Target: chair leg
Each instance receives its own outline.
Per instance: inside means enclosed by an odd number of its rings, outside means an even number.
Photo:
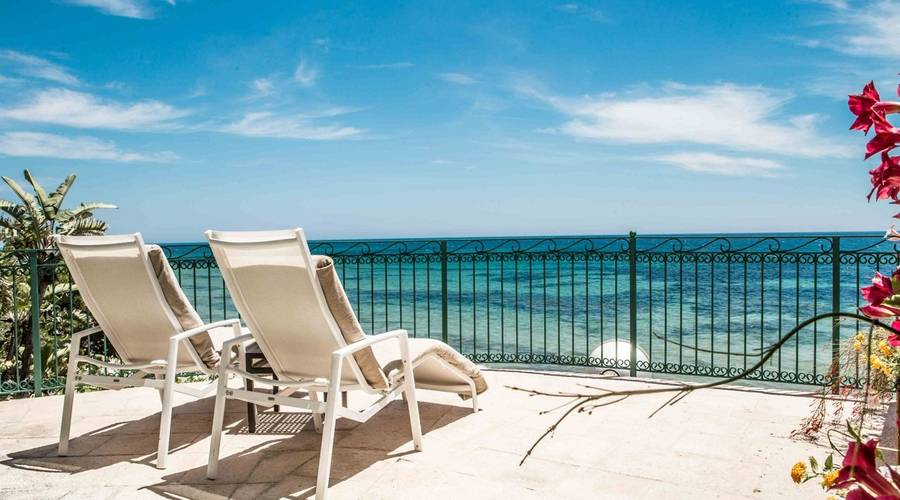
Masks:
[[[414,449],[418,451],[422,451],[422,442],[421,427],[417,401],[414,385],[409,383],[409,379],[404,380],[404,391],[405,399],[408,409],[414,445]]]
[[[68,366],[64,397],[64,401],[60,434],[60,439],[58,447],[58,456],[67,456],[68,452],[74,397],[76,390],[75,376],[77,375],[77,362],[74,361],[74,354]]]
[[[340,381],[339,377],[333,377],[329,388],[325,414],[324,419],[324,429],[322,439],[317,478],[316,489],[316,500],[326,500],[329,484],[332,454],[336,423],[336,409],[339,399],[339,385]]]
[[[256,425],[257,409],[255,404],[251,402],[246,402],[247,408],[248,427],[250,433],[256,433]],[[245,379],[245,386],[247,391],[253,391],[254,385],[253,380],[249,379]]]
[[[408,345],[405,334],[401,339],[400,345],[403,374],[403,396],[408,408],[412,435],[415,450],[422,451],[422,442],[420,416],[419,417],[413,368],[410,361]]]
[[[323,423],[322,414],[313,411],[312,416],[314,428],[317,433],[323,433]],[[310,400],[314,402],[319,402],[318,393],[314,391],[309,391],[308,394]]]
[[[273,384],[272,387],[272,394],[277,396],[278,392],[278,386]],[[280,405],[275,404],[277,405],[273,405],[273,411],[276,413],[280,412]],[[278,380],[278,376],[273,373],[273,380],[276,381]]]
[[[173,397],[176,374],[177,352],[178,342],[170,342],[169,346],[163,392],[161,416],[159,440],[157,459],[157,469],[165,469],[169,446],[171,426]]]
[[[226,401],[227,376],[220,376],[216,396],[213,417],[207,475],[208,479],[215,479],[217,475],[220,447],[223,429],[224,419],[224,413]]]
[[[476,413],[479,411],[479,406],[477,393],[474,389],[471,393],[473,412]]]

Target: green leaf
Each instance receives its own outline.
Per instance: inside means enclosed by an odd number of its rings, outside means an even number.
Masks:
[[[28,205],[29,203],[34,201],[33,197],[29,194],[17,183],[12,179],[3,175],[2,179],[22,201],[23,204]]]
[[[59,211],[66,195],[76,179],[76,174],[70,174],[60,184],[55,191],[50,197],[51,202],[56,208]]]
[[[809,459],[810,466],[813,473],[818,474],[818,463],[814,456],[810,456]]]
[[[27,168],[24,172],[24,176],[36,193],[38,202],[45,215],[46,218],[51,219],[55,216],[55,211],[51,205],[50,199],[45,190],[35,178],[31,174]]]
[[[833,469],[834,468],[833,459],[833,454],[830,453],[825,460],[824,464],[825,470],[829,471]]]
[[[94,210],[105,209],[118,209],[116,205],[98,202],[87,202],[81,204],[74,209],[62,211],[57,219],[61,222],[77,217],[83,214],[90,216]]]

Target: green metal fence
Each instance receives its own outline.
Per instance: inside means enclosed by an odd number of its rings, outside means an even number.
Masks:
[[[875,271],[896,267],[898,248],[875,236],[629,236],[605,237],[449,239],[392,241],[313,241],[312,252],[331,255],[361,322],[371,334],[403,327],[413,336],[435,338],[448,342],[476,362],[544,366],[568,366],[583,370],[615,368],[634,374],[676,374],[721,377],[735,375],[759,359],[763,350],[800,321],[821,312],[855,310],[860,301],[858,289]],[[0,252],[0,396],[40,395],[63,387],[69,335],[93,324],[55,250]],[[753,373],[750,379],[795,384],[859,384],[859,366],[834,367],[845,340],[864,327],[853,322],[816,324],[790,341],[764,368]],[[186,293],[202,317],[210,321],[237,316],[208,247],[202,244],[176,244],[163,247]],[[116,355],[101,337],[82,347],[102,359]],[[616,341],[629,342],[630,348],[615,349]]]

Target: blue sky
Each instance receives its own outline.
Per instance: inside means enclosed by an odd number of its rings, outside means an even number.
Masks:
[[[885,98],[892,95],[900,65],[900,1],[786,1],[404,2],[260,2],[125,0],[6,1],[0,10],[0,173],[18,176],[26,166],[51,185],[72,171],[80,175],[71,199],[113,202],[121,208],[104,214],[115,233],[141,231],[149,241],[198,241],[205,229],[256,229],[303,226],[312,238],[641,233],[884,230],[894,207],[866,203],[869,165],[863,162],[864,137],[850,131],[845,97],[873,78]]]

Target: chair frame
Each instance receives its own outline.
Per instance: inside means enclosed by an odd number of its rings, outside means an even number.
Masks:
[[[414,449],[422,451],[422,437],[412,364],[410,359],[407,330],[400,329],[378,334],[348,345],[334,323],[331,331],[339,348],[330,353],[330,372],[328,378],[298,379],[281,374],[273,364],[278,380],[261,377],[227,363],[220,364],[207,473],[208,479],[215,479],[217,475],[226,399],[235,399],[267,407],[277,405],[311,411],[315,428],[322,436],[315,492],[316,500],[325,500],[328,494],[336,421],[340,416],[363,424],[402,394],[407,404]],[[392,382],[384,389],[375,389],[366,381],[352,354],[384,341],[398,341],[403,375]],[[342,392],[357,391],[379,396],[376,401],[363,410],[353,410],[343,404]],[[274,395],[251,391],[245,388],[235,389],[227,387],[230,376],[278,387],[279,391]],[[220,261],[219,267],[233,297],[241,294],[233,287],[231,270]],[[260,332],[256,332],[225,341],[223,350],[248,341]],[[302,231],[299,227],[290,233],[290,239],[295,239],[308,256],[308,246]],[[221,257],[214,243],[220,241],[213,231],[206,232],[217,261]],[[355,383],[343,379],[344,364],[351,369]],[[299,390],[306,391],[308,399],[290,396]],[[324,309],[321,313],[331,319],[330,310]],[[319,392],[326,395],[325,401],[319,401]],[[279,237],[273,241],[283,241],[289,237]],[[239,307],[242,300],[235,300],[235,305]],[[320,308],[324,303],[324,297],[320,299]]]
[[[71,338],[58,452],[59,456],[68,456],[74,397],[79,385],[86,385],[107,389],[118,390],[131,387],[150,387],[159,390],[162,405],[156,467],[160,469],[166,468],[170,439],[173,398],[175,391],[199,399],[215,393],[216,381],[212,380],[199,388],[176,382],[177,374],[201,372],[211,376],[219,374],[218,370],[207,367],[189,340],[193,336],[206,332],[215,328],[232,326],[234,339],[242,337],[249,330],[241,328],[240,319],[229,319],[206,324],[171,336],[168,340],[167,359],[140,363],[110,363],[80,354],[81,341],[90,336],[103,332],[103,327],[97,326],[74,333]],[[147,252],[143,250],[141,254],[156,291],[157,297],[170,315],[174,332],[182,329],[172,314],[155,277]],[[88,365],[109,370],[133,372],[128,375],[101,375],[79,370],[79,365]],[[179,344],[183,344],[193,362],[193,366],[178,366]],[[243,344],[237,344],[239,365],[243,366],[245,356]],[[134,242],[144,249],[144,243],[140,233],[134,233]],[[77,267],[69,269],[72,274],[80,274]],[[224,355],[221,364],[228,364]],[[223,346],[221,353],[230,352]],[[55,237],[54,241],[58,243],[60,238]],[[236,344],[230,343],[229,349]],[[81,293],[90,293],[87,289]]]

